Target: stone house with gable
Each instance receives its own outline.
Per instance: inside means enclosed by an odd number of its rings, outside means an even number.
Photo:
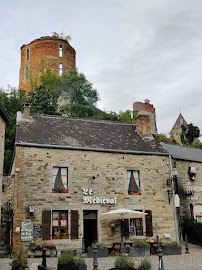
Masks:
[[[57,245],[58,249],[66,246],[73,249],[81,249],[82,236],[84,239],[86,248],[96,240],[106,242],[109,248],[113,242],[119,242],[121,235],[121,220],[106,221],[102,219],[102,214],[112,209],[126,208],[147,213],[144,218],[124,220],[124,234],[127,241],[134,239],[154,239],[158,234],[161,240],[167,232],[171,235],[171,240],[176,240],[175,217],[173,211],[173,205],[168,203],[166,180],[170,174],[169,154],[162,146],[148,136],[144,137],[136,130],[136,126],[132,124],[53,116],[34,115],[30,116],[30,108],[25,106],[23,114],[18,113],[16,130],[15,157],[13,166],[14,180],[14,199],[13,236],[13,252],[18,253],[21,249],[27,249],[30,239],[22,238],[22,222],[32,222],[34,234],[36,228],[38,237],[45,239],[52,239]],[[63,235],[68,231],[68,239],[63,239]],[[59,190],[63,192],[56,193]]]

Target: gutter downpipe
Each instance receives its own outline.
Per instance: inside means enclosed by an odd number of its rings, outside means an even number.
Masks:
[[[177,221],[177,216],[175,204],[174,198],[175,200],[175,192],[173,180],[172,169],[173,171],[172,163],[172,159],[171,155],[169,155],[170,167],[170,173],[172,181],[172,186],[173,198],[172,203],[173,201],[173,208],[174,214],[175,224],[176,236],[176,240],[179,245],[180,245],[179,231],[178,227],[179,229],[179,225]]]

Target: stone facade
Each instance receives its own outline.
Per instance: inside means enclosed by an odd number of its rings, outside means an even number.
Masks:
[[[100,151],[88,151],[19,146],[16,147],[15,170],[15,181],[13,233],[13,252],[18,253],[22,244],[22,249],[26,249],[28,242],[21,242],[20,232],[15,229],[21,227],[21,222],[31,220],[34,225],[42,226],[42,210],[68,210],[68,230],[71,235],[71,223],[70,210],[78,210],[79,214],[78,233],[79,239],[52,240],[60,246],[68,244],[68,248],[81,249],[81,238],[84,232],[84,210],[91,210],[97,211],[96,227],[97,229],[97,240],[107,242],[108,247],[112,247],[112,242],[120,241],[121,230],[120,221],[114,221],[115,225],[115,234],[111,235],[111,222],[102,220],[102,213],[109,211],[110,209],[127,208],[135,210],[152,210],[153,236],[147,238],[145,219],[143,222],[143,235],[134,237],[142,239],[155,238],[158,234],[161,240],[164,233],[170,233],[172,240],[176,240],[176,236],[173,209],[173,205],[168,203],[166,188],[166,179],[170,173],[168,156],[152,155],[138,155],[115,153],[107,153]],[[53,169],[54,166],[63,167],[68,167],[68,183],[69,193],[52,193]],[[140,195],[128,195],[127,170],[138,170],[140,177]],[[83,188],[90,190],[92,189],[92,197],[116,198],[116,204],[84,203],[83,198]],[[32,205],[35,207],[34,214],[29,214],[28,207]]]
[[[75,60],[76,54],[75,49],[71,47],[67,41],[54,37],[50,37],[42,37],[33,41],[30,43],[21,47],[21,63],[19,81],[19,89],[29,91],[29,86],[30,82],[29,78],[30,74],[34,79],[35,77],[39,78],[41,68],[50,68],[53,73],[60,75],[60,72],[67,73],[68,69],[76,67]]]

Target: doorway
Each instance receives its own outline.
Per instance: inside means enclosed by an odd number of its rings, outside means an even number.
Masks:
[[[93,245],[91,244],[97,241],[97,210],[84,210],[83,213],[83,219],[84,229],[84,233],[85,249],[87,249],[87,247]]]

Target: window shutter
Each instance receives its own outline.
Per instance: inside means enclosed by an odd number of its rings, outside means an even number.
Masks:
[[[129,237],[129,224],[128,219],[124,219],[124,221],[122,222],[121,220],[121,229],[123,233],[124,231],[124,237]],[[123,229],[123,224],[124,222],[124,227]]]
[[[78,211],[74,210],[71,210],[71,239],[78,239],[78,220],[79,218]]]
[[[150,236],[149,237],[153,236],[153,232],[152,221],[152,211],[150,210],[145,210],[145,213],[147,213],[146,217],[145,215],[146,221],[146,236]]]
[[[50,240],[50,233],[51,217],[51,211],[49,210],[44,210],[42,213],[42,239],[45,239]]]

